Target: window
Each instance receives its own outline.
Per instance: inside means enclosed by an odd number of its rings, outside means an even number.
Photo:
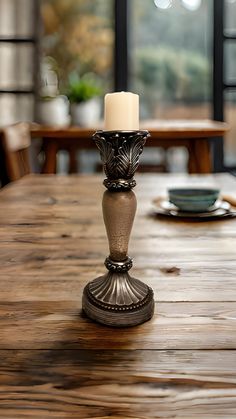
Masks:
[[[113,83],[113,45],[114,41],[113,20],[113,15],[114,3],[110,0],[87,0],[86,2],[81,0],[42,0],[42,4],[41,8],[44,26],[44,35],[42,45],[45,66],[42,69],[42,78],[47,80],[50,79],[50,74],[45,74],[45,71],[50,73],[53,71],[57,80],[59,93],[64,93],[67,87],[69,78],[72,73],[77,73],[81,76],[87,73],[94,73],[102,84],[104,93],[112,89]],[[52,81],[55,83],[55,76]]]
[[[142,118],[164,118],[168,119],[179,118],[190,118],[197,119],[211,117],[211,94],[212,48],[211,44],[212,34],[212,0],[193,1],[185,0],[155,0],[156,8],[153,0],[131,0],[130,8],[131,18],[131,34],[130,57],[131,64],[130,79],[132,90],[136,91],[142,95]]]
[[[35,20],[37,5],[37,0],[0,0],[0,95],[0,125],[10,124],[20,120],[32,120],[34,113],[34,98],[36,78],[35,65],[36,53],[35,49],[36,39],[36,20]]]
[[[231,130],[225,137],[224,146],[224,162],[226,166],[236,166],[236,121],[235,117],[236,111],[236,0],[225,0],[224,5],[224,81],[225,86],[224,95],[224,119],[230,124]]]

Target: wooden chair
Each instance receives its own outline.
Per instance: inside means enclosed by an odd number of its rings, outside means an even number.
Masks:
[[[16,124],[6,127],[2,129],[2,146],[5,156],[6,170],[9,181],[15,181],[19,179],[23,176],[30,173],[29,146],[30,148],[31,140],[30,129],[28,123],[21,122]]]

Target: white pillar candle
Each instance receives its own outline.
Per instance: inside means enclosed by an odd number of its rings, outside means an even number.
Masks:
[[[107,131],[126,130],[139,130],[139,95],[128,92],[116,92],[116,93],[105,94],[105,101],[104,105],[105,113],[104,129]]]

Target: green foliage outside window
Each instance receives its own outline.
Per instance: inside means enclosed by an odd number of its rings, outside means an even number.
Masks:
[[[146,104],[151,110],[156,102],[162,100],[175,102],[184,101],[194,103],[208,101],[210,98],[210,88],[209,81],[210,75],[209,64],[206,58],[202,55],[198,53],[189,51],[179,51],[169,48],[159,48],[151,47],[147,48],[138,49],[136,53],[135,83],[139,93],[145,92],[145,95],[148,99],[149,103]]]

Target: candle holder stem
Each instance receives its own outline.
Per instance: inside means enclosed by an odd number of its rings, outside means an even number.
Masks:
[[[83,309],[90,318],[103,324],[117,327],[132,326],[145,322],[153,316],[154,307],[153,290],[143,282],[130,276],[128,272],[132,267],[132,260],[128,255],[128,245],[136,209],[136,197],[132,189],[136,184],[133,176],[139,162],[139,158],[148,135],[148,131],[119,131],[115,132],[99,131],[93,137],[99,149],[107,177],[103,184],[109,189],[103,193],[103,215],[107,233],[110,253],[104,262],[108,272],[104,275],[99,277],[86,285],[83,295]]]

